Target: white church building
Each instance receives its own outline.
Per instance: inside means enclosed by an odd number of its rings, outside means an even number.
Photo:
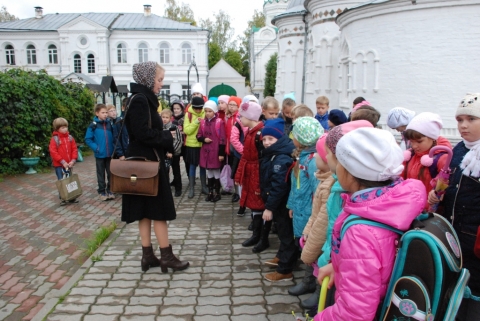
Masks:
[[[150,5],[145,5],[142,13],[99,13],[43,14],[43,8],[35,7],[35,17],[20,20],[0,23],[0,69],[23,68],[34,70],[44,69],[51,75],[59,79],[77,77],[88,83],[100,84],[103,76],[113,76],[117,85],[128,85],[132,80],[132,67],[135,63],[147,61],[156,61],[166,69],[165,83],[162,91],[166,94],[187,94],[187,84],[197,82],[196,68],[191,68],[190,77],[186,76],[192,61],[196,63],[200,83],[207,89],[208,69],[208,49],[209,31],[184,23],[175,21],[152,14]]]
[[[264,12],[267,17],[274,8],[283,9],[281,13],[275,15],[268,26],[262,29],[277,31],[275,45],[268,47],[278,51],[276,91],[275,97],[281,101],[284,95],[293,91],[298,102],[304,102],[315,111],[315,98],[324,95],[330,99],[330,108],[342,109],[348,114],[356,97],[362,96],[383,114],[379,124],[385,127],[387,113],[391,108],[400,106],[420,112],[429,111],[438,113],[442,116],[444,124],[442,135],[452,139],[458,138],[454,113],[460,101],[466,93],[480,91],[480,44],[477,40],[480,29],[480,20],[467,18],[480,16],[480,0],[372,0],[368,1],[336,0],[264,0]],[[257,64],[251,75],[253,91],[263,85],[256,81],[264,78],[265,71],[264,64]],[[267,49],[260,53],[261,48],[254,47],[250,54],[259,59]],[[261,43],[258,31],[251,42]],[[265,36],[263,41],[274,38]]]

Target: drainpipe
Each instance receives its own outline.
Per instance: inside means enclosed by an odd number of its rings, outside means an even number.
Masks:
[[[306,20],[306,17],[308,13],[308,10],[303,16],[303,20],[305,28],[304,50],[303,64],[302,83],[302,91],[301,100],[303,104],[305,100],[305,92],[306,74],[307,54],[307,50],[308,48],[307,44],[308,34],[308,24]]]

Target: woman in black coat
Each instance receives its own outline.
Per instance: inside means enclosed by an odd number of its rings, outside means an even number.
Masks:
[[[126,157],[140,156],[145,157],[149,160],[156,161],[158,156],[160,160],[159,179],[159,191],[156,197],[131,195],[122,195],[122,221],[129,223],[138,221],[143,253],[141,263],[142,270],[146,271],[151,267],[161,266],[162,272],[167,272],[169,267],[175,270],[182,270],[188,267],[189,263],[178,260],[172,252],[172,248],[169,242],[167,221],[176,219],[176,213],[167,173],[164,156],[166,151],[173,151],[173,138],[171,132],[163,130],[163,123],[157,111],[159,104],[157,96],[162,87],[165,72],[163,68],[155,62],[146,62],[133,65],[133,77],[136,83],[131,83],[130,88],[132,95],[129,102],[129,106],[126,112],[125,123],[129,136],[129,142]],[[160,247],[161,259],[159,260],[154,254],[151,242],[151,230],[152,220],[156,237]]]

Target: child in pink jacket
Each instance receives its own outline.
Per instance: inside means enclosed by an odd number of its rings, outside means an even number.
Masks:
[[[332,235],[331,263],[319,269],[318,279],[321,284],[325,276],[330,276],[329,288],[335,283],[336,289],[334,304],[315,316],[314,321],[369,321],[374,320],[377,309],[381,301],[385,296],[395,261],[395,242],[399,237],[396,233],[380,227],[359,224],[349,227],[341,239],[340,236],[343,224],[349,215],[354,214],[363,218],[379,222],[404,231],[408,229],[412,222],[421,212],[426,201],[426,190],[420,181],[411,179],[403,180],[400,176],[403,170],[403,153],[391,133],[376,128],[358,128],[344,135],[339,141],[336,147],[336,155],[338,162],[336,169],[337,178],[343,189],[352,194],[343,195],[345,202],[343,211],[335,222]]]

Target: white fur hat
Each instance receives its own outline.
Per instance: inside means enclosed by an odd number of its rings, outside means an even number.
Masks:
[[[243,103],[247,102],[248,103],[249,101],[253,101],[257,103],[258,105],[259,103],[259,101],[257,97],[253,95],[247,95],[243,97],[242,102]]]
[[[407,130],[411,129],[416,131],[420,133],[425,136],[435,140],[440,136],[441,129],[443,128],[443,123],[441,117],[437,114],[429,112],[423,112],[414,117],[407,126]]]
[[[201,83],[197,83],[193,84],[191,88],[192,94],[197,93],[202,93],[200,94],[205,95],[204,92],[203,85],[202,87]]]
[[[370,181],[385,181],[400,175],[404,168],[403,164],[404,159],[403,152],[396,142],[395,138],[390,132],[375,128],[363,127],[354,130],[344,135],[339,141],[336,147],[336,156],[341,165],[354,177]]]
[[[401,107],[396,107],[389,111],[387,118],[387,124],[390,128],[395,129],[402,126],[407,126],[416,114],[415,112],[405,108]]]
[[[211,109],[216,113],[218,112],[218,108],[217,104],[213,101],[211,100],[209,100],[204,104],[203,109],[207,108]]]

